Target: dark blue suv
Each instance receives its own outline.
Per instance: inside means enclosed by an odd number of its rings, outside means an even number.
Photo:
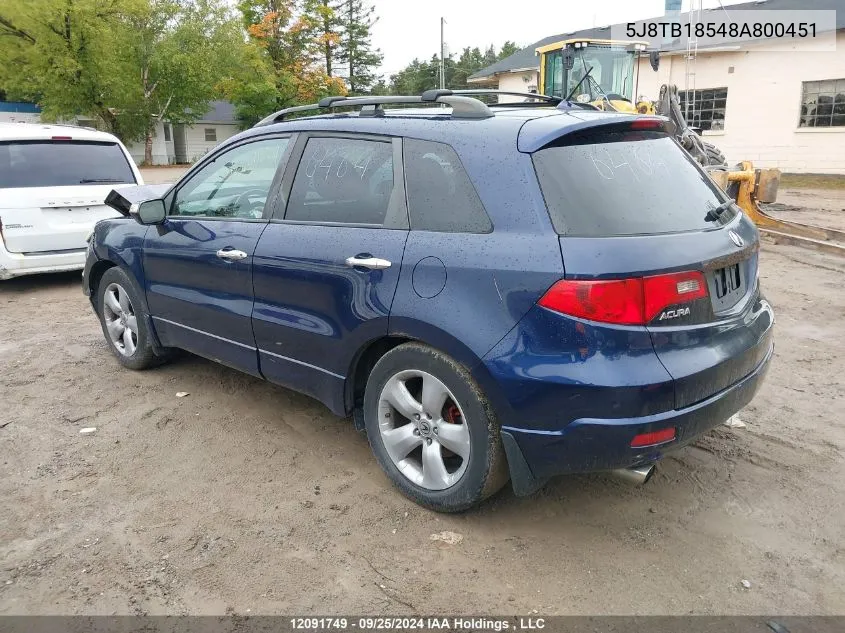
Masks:
[[[90,242],[83,282],[114,356],[126,367],[144,370],[180,348],[310,395],[365,430],[379,464],[403,493],[435,511],[461,511],[499,490],[510,476],[516,494],[528,494],[557,474],[613,470],[644,481],[656,460],[728,418],[752,399],[772,358],[773,311],[758,288],[758,230],[666,132],[664,119],[601,112],[553,99],[488,106],[470,95],[434,90],[419,97],[330,98],[318,105],[279,112],[214,149],[163,195],[143,188],[111,192],[108,202],[128,217],[99,222]],[[296,118],[306,108],[322,110],[321,115]],[[411,109],[384,108],[394,102],[419,106]]]

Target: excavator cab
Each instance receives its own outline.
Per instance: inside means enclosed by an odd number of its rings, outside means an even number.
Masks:
[[[633,42],[609,40],[564,40],[535,49],[540,56],[540,84],[542,94],[591,104],[600,109],[636,113],[638,108],[635,103],[637,60],[646,49],[648,42]]]

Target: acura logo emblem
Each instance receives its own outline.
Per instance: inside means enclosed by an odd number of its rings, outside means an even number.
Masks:
[[[741,247],[744,245],[744,241],[741,236],[731,229],[728,233],[731,240],[737,247]]]

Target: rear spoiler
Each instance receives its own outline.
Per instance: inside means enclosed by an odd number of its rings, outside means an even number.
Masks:
[[[172,188],[173,184],[153,184],[151,185],[141,185],[124,187],[117,189],[113,189],[107,196],[104,203],[125,217],[130,217],[130,210],[133,205],[139,205],[144,202],[163,198],[166,193]]]
[[[540,117],[527,121],[520,130],[517,142],[517,150],[524,153],[532,153],[561,138],[570,134],[592,128],[626,128],[634,130],[646,130],[659,131],[672,134],[672,124],[668,118],[660,116],[626,114],[622,113],[585,112],[569,113],[566,117],[556,116]]]

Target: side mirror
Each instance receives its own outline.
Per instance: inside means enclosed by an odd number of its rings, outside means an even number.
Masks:
[[[153,225],[160,224],[165,220],[166,214],[165,204],[163,200],[158,199],[146,201],[137,205],[133,205],[130,209],[130,214],[140,223],[144,225]]]
[[[654,50],[649,53],[649,58],[650,64],[653,70],[653,71],[657,71],[659,67],[660,55],[659,51]]]
[[[566,47],[562,52],[563,68],[568,71],[573,69],[575,61],[575,55],[573,49]]]
[[[138,216],[142,205],[148,202],[154,202],[164,208],[163,199],[172,186],[168,184],[162,185],[149,185],[127,186],[114,189],[106,196],[104,203],[125,217],[132,217],[145,224],[151,224],[157,222],[143,220]],[[144,212],[144,216],[153,219],[159,216],[159,210],[154,206]],[[159,221],[163,221],[163,212]]]

